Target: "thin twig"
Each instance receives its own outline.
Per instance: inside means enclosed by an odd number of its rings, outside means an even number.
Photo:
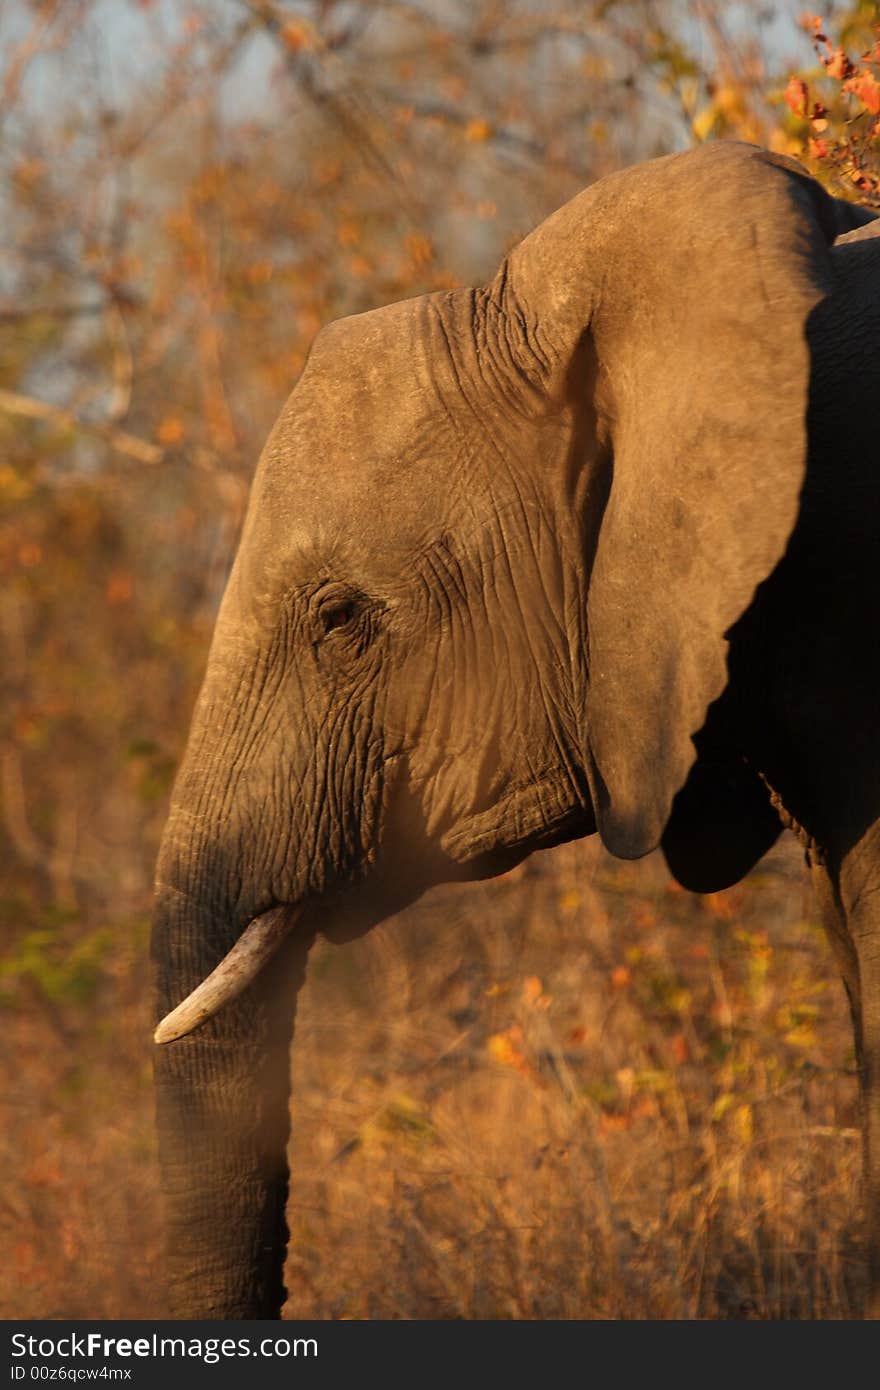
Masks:
[[[0,308],[0,323],[16,323],[41,318],[51,318],[61,320],[97,316],[104,312],[106,305],[102,302],[97,303],[9,308]]]
[[[163,461],[167,454],[163,448],[130,433],[103,423],[85,420],[70,410],[30,396],[0,388],[0,411],[20,417],[46,421],[85,434],[89,434],[101,439],[118,452],[145,464],[154,465]]]

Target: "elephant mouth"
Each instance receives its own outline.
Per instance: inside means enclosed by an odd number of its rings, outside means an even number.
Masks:
[[[279,906],[266,911],[250,921],[232,948],[209,975],[179,1004],[161,1020],[153,1034],[156,1044],[165,1044],[181,1038],[206,1021],[245,990],[279,949],[300,917],[302,909],[298,906]]]
[[[553,775],[513,791],[493,806],[456,824],[443,836],[442,849],[447,867],[452,861],[466,879],[488,878],[511,868],[535,849],[548,847],[592,832],[596,828],[590,809],[574,796],[568,779]],[[156,1044],[167,1044],[192,1032],[245,990],[278,951],[303,914],[303,904],[275,906],[252,919],[221,962],[190,994],[160,1021],[153,1036]],[[397,887],[397,901],[383,900],[381,911],[369,912],[355,930],[341,933],[339,940],[349,940],[420,894]],[[460,877],[447,871],[436,874],[437,882]],[[323,931],[333,940],[333,931]]]

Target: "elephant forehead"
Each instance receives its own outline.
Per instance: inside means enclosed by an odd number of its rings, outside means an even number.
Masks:
[[[395,451],[410,444],[439,412],[433,368],[429,365],[412,306],[403,303],[334,323],[325,328],[315,342],[306,369],[282,417],[281,429],[328,445],[336,456],[395,460]]]
[[[438,363],[429,360],[420,324],[426,310],[421,301],[409,301],[331,324],[319,334],[302,377],[288,401],[266,447],[254,481],[250,517],[264,539],[291,545],[360,538],[371,547],[380,538],[387,549],[408,549],[430,538],[438,526],[448,523],[457,492],[456,473],[469,465],[469,435],[456,423],[454,379],[438,379]],[[468,494],[473,502],[473,479]]]

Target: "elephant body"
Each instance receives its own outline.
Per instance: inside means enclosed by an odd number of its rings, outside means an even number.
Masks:
[[[880,221],[829,196],[791,161],[731,142],[652,162],[601,181],[553,215],[509,254],[491,285],[407,301],[325,327],[262,455],[160,853],[153,946],[159,1026],[156,1077],[171,1290],[180,1317],[277,1317],[286,1244],[288,1057],[296,993],[314,935],[360,933],[438,882],[497,874],[541,847],[597,831],[614,854],[636,858],[660,845],[683,886],[705,893],[739,880],[788,825],[801,837],[853,1011],[863,1104],[872,1312],[880,1311],[880,742],[877,731],[880,461],[871,415],[880,394]]]

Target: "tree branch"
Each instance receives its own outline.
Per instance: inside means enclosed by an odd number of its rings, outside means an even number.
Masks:
[[[100,423],[85,420],[69,410],[21,393],[0,389],[0,411],[21,417],[46,421],[72,430],[99,438],[118,452],[142,463],[154,465],[163,461],[167,454],[163,448],[120,429]]]

